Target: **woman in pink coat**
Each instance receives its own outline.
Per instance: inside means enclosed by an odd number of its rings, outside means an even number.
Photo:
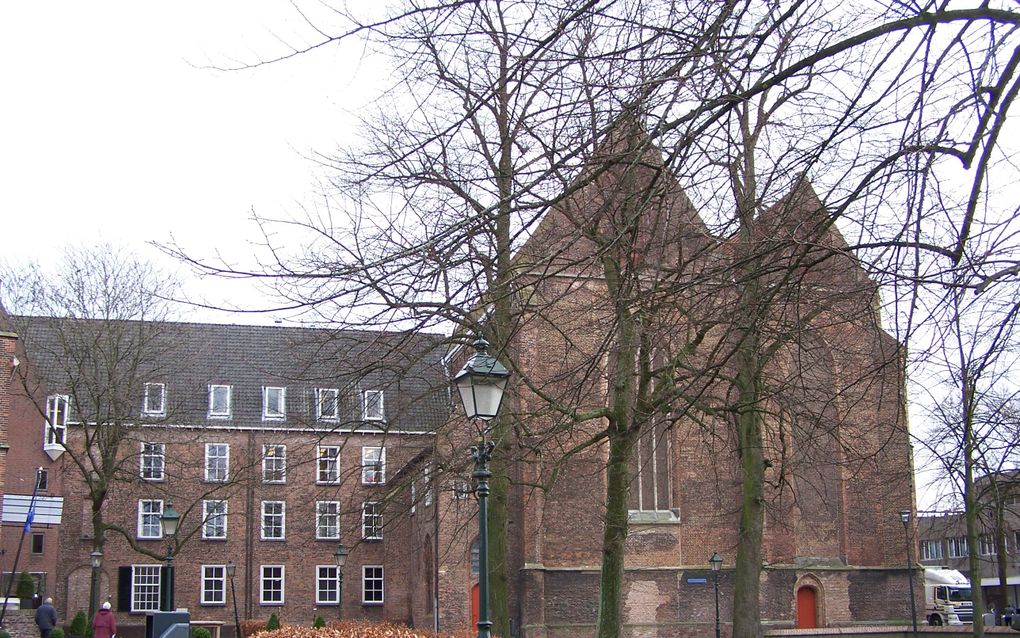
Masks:
[[[113,614],[110,610],[111,606],[109,602],[104,602],[100,611],[98,612],[93,620],[93,638],[112,638],[117,630],[115,618]]]

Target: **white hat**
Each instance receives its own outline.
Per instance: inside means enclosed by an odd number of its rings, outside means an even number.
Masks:
[[[111,609],[111,605],[110,602],[107,601],[102,604],[102,609],[105,610],[109,610]]]

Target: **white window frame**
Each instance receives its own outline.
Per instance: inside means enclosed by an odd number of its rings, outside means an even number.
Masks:
[[[205,443],[205,481],[209,482],[224,483],[229,481],[229,471],[230,447],[228,443]],[[210,462],[222,460],[222,476],[218,476],[219,464],[218,462],[215,467]],[[224,454],[210,455],[211,451],[218,451],[219,447],[223,449]]]
[[[337,422],[339,419],[339,389],[335,388],[320,388],[316,390],[316,419],[320,421]],[[332,415],[330,415],[323,410],[323,405],[330,405],[332,408]]]
[[[53,448],[62,449],[66,441],[66,431],[70,406],[69,395],[61,394],[47,396],[46,419],[44,425],[44,450]]]
[[[386,448],[383,446],[363,446],[361,451],[362,453],[362,474],[361,481],[363,485],[384,485],[386,482]]]
[[[385,580],[384,567],[381,565],[364,565],[362,569],[362,604],[367,605],[383,605],[385,601]],[[369,588],[370,582],[378,582],[378,587]],[[369,591],[378,593],[373,595],[371,601],[369,598]]]
[[[365,501],[362,506],[362,539],[368,541],[382,541],[384,536],[383,527],[383,520],[382,503],[375,501]]]
[[[322,445],[317,446],[316,483],[322,485],[334,485],[340,483],[340,456],[341,450],[340,446]],[[332,457],[327,454],[328,451],[336,451]],[[332,474],[330,471],[330,462],[332,459]]]
[[[228,512],[228,501],[224,499],[203,500],[202,538],[208,540],[227,540]],[[220,519],[221,533],[217,535],[211,532],[217,531],[216,519]],[[222,512],[213,511],[217,506],[222,506]]]
[[[262,565],[260,569],[260,604],[266,606],[280,606],[285,604],[285,565]],[[269,581],[279,581],[279,600],[267,600],[266,592],[268,591],[266,586]],[[279,575],[267,575],[267,570],[279,570]]]
[[[423,505],[426,507],[431,507],[433,500],[433,484],[431,466],[430,464],[425,464],[422,469],[422,478],[424,494],[423,497]]]
[[[286,539],[286,501],[261,501],[261,510],[260,539],[266,541],[282,541]],[[271,536],[267,535],[267,530],[275,529],[277,526],[274,520],[279,519],[279,536]],[[279,512],[268,512],[268,506],[279,506]],[[270,522],[272,516],[272,524],[267,527],[267,522]]]
[[[153,539],[163,539],[161,519],[164,507],[164,502],[160,499],[139,499],[137,507],[137,519],[136,538],[144,540]],[[147,510],[150,505],[157,505],[157,511]],[[146,517],[155,517],[155,523],[150,521],[146,524]],[[144,532],[155,529],[155,534],[147,534]]]
[[[327,605],[336,606],[339,602],[339,581],[340,569],[334,564],[332,565],[316,565],[316,573],[315,600],[317,605]],[[323,597],[324,589],[323,585],[326,585],[325,593],[330,593],[331,597]]]
[[[222,564],[213,564],[211,565],[202,565],[200,588],[201,605],[226,605],[226,566]],[[212,596],[218,593],[221,598],[218,599]],[[218,583],[218,587],[210,586]]]
[[[979,555],[986,556],[993,556],[997,555],[994,537],[992,534],[982,534],[978,536],[979,544]]]
[[[363,420],[368,421],[385,421],[384,392],[381,390],[364,390],[362,393],[362,412]],[[370,407],[376,408],[370,412]],[[372,400],[377,398],[377,403]]]
[[[921,540],[921,548],[922,560],[941,560],[943,557],[943,545],[941,540]]]
[[[262,467],[262,482],[268,484],[282,484],[286,483],[287,462],[287,446],[282,444],[263,444]],[[279,473],[279,478],[269,478],[275,477],[277,472]]]
[[[278,421],[286,419],[286,387],[267,386],[263,388],[263,404],[262,419],[266,421]],[[270,404],[270,395],[278,394],[279,405],[277,409],[271,409]]]
[[[142,412],[143,416],[165,416],[166,412],[166,383],[144,383],[144,390],[143,405]],[[153,395],[153,391],[158,388],[159,390],[158,396],[159,400],[158,406],[150,406],[150,399]]]
[[[161,584],[162,565],[138,564],[140,565],[131,565],[131,583],[130,606],[131,612],[159,611],[160,603],[162,597]],[[145,598],[145,605],[140,604],[143,594]],[[144,578],[145,582],[139,582]]]
[[[948,558],[964,558],[969,556],[969,549],[966,536],[959,536],[957,537],[951,537],[947,539],[948,553]]]
[[[209,384],[209,393],[208,417],[212,419],[220,419],[231,418],[232,414],[232,386],[221,384]],[[215,410],[215,395],[218,390],[223,390],[226,394],[226,407],[223,409]]]
[[[143,442],[141,445],[139,471],[140,478],[144,481],[149,482],[161,482],[165,480],[165,443]]]
[[[340,501],[316,501],[316,539],[321,540],[340,540]],[[331,525],[329,519],[333,519]]]

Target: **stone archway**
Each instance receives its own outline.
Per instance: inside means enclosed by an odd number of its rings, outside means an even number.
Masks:
[[[825,626],[823,589],[820,581],[813,575],[808,574],[799,578],[794,588],[795,620],[795,626],[799,629],[811,629]]]

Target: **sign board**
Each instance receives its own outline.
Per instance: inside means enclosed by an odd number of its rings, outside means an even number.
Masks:
[[[33,519],[33,525],[60,525],[62,516],[63,497],[52,497],[36,496],[35,511]],[[31,495],[21,495],[5,494],[2,498],[2,522],[6,524],[11,523],[24,524],[27,516],[32,499]]]

